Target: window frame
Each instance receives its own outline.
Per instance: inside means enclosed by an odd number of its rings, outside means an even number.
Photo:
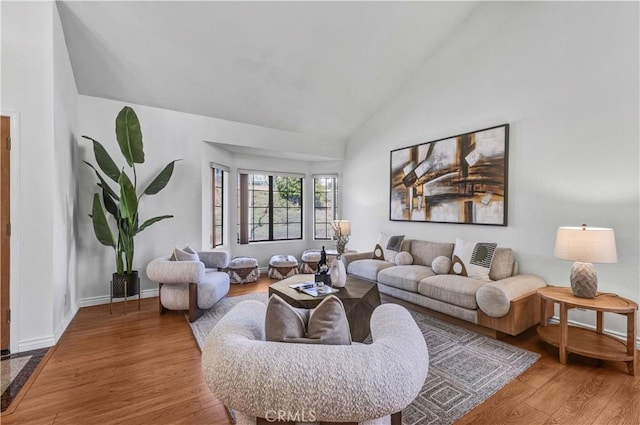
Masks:
[[[219,166],[212,164],[211,167],[211,247],[214,248],[224,245],[224,234],[225,216],[224,212],[225,208],[225,174],[230,172]],[[216,196],[216,189],[220,188],[220,206],[216,206],[217,197]],[[216,220],[216,209],[220,208],[220,223],[218,224]],[[216,172],[220,172],[220,186],[217,186],[216,177]],[[217,240],[216,235],[216,228],[220,227],[220,241]]]
[[[338,203],[339,187],[338,188],[339,179],[337,174],[329,174],[325,175],[313,175],[313,240],[323,241],[326,240],[328,241],[333,240],[333,232],[331,222],[338,219],[338,213],[339,207]],[[331,210],[331,217],[326,218],[327,221],[322,221],[325,227],[326,238],[317,238],[318,222],[316,214],[318,209],[316,206],[316,181],[320,179],[333,179],[333,187],[331,191],[326,191],[323,193],[331,193],[333,198],[333,204]],[[327,210],[330,208],[326,207],[324,208]]]
[[[304,235],[304,185],[305,177],[301,175],[293,175],[289,173],[285,173],[258,171],[243,171],[238,173],[238,207],[239,211],[238,232],[238,243],[245,244],[264,242],[278,242],[298,240],[302,240]],[[275,197],[279,191],[276,184],[276,177],[299,179],[300,195],[300,200],[297,206],[290,206],[290,200],[286,200],[286,206],[276,206]],[[267,232],[267,238],[255,239],[255,230],[251,230],[256,223],[249,220],[255,220],[255,215],[251,210],[262,209],[266,208],[268,217]],[[256,192],[262,192],[254,189],[256,180],[255,176],[264,176],[267,183],[267,206],[255,207],[255,196]],[[287,231],[287,238],[275,238],[275,226],[285,224]],[[275,209],[286,209],[285,213],[286,219],[286,223],[275,223],[276,218]],[[299,225],[299,237],[289,237],[289,229],[291,225]],[[241,183],[242,175],[247,175],[246,190],[246,201],[241,201],[242,198],[243,184]],[[290,210],[299,210],[300,217],[299,221],[289,221]],[[246,235],[243,235],[242,227],[246,225]],[[242,216],[246,210],[246,217]],[[241,240],[246,236],[246,241]]]

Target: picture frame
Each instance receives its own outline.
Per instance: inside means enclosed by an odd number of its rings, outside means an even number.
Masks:
[[[389,220],[394,221],[404,221],[507,226],[508,194],[508,160],[509,124],[500,125],[407,147],[397,149],[390,151],[390,187]]]

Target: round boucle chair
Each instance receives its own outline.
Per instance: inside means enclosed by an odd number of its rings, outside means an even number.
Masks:
[[[159,283],[159,310],[161,315],[167,310],[188,310],[189,322],[194,322],[202,315],[204,311],[210,308],[227,294],[230,288],[230,280],[228,274],[219,270],[226,268],[229,261],[228,253],[223,251],[198,251],[199,261],[180,261],[172,260],[173,256],[168,255],[152,260],[147,266],[147,275],[149,279]]]
[[[202,355],[202,365],[205,381],[213,393],[223,404],[236,410],[238,425],[255,424],[258,417],[272,421],[277,413],[282,413],[291,420],[293,416],[299,421],[384,423],[391,414],[395,423],[399,420],[400,412],[414,400],[423,386],[428,370],[428,352],[423,335],[407,310],[399,305],[385,304],[375,310],[371,319],[372,344],[338,345],[299,344],[264,341],[266,305],[257,301],[243,301],[224,316],[208,336]]]

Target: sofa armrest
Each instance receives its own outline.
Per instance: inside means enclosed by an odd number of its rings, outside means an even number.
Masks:
[[[228,267],[229,263],[229,253],[225,251],[199,251],[198,255],[200,259],[204,264],[206,268],[211,268],[224,269]]]
[[[523,274],[496,281],[490,282],[478,289],[476,296],[476,300],[479,307],[487,316],[498,318],[504,316],[509,312],[511,301],[535,293],[538,289],[546,286],[546,282],[541,277],[531,274]]]
[[[147,266],[146,272],[149,279],[161,283],[197,283],[203,281],[205,274],[205,265],[200,261],[170,261],[168,255],[151,261]]]
[[[348,267],[350,263],[357,260],[366,259],[371,259],[373,254],[373,252],[356,253],[354,252],[352,253],[345,253],[340,257],[343,262],[345,266],[345,270],[348,270]]]

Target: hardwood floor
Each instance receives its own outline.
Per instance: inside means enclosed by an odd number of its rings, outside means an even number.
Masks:
[[[120,303],[110,316],[108,305],[82,308],[67,329],[37,377],[28,388],[10,414],[2,414],[1,421],[3,425],[26,424],[102,424],[231,424],[226,409],[212,396],[201,375],[199,351],[184,315],[177,311],[158,315],[157,298],[142,299],[141,312],[136,311],[136,301],[130,302],[127,316],[123,315]],[[542,354],[541,359],[525,373],[462,418],[457,424],[577,424],[582,425],[621,424],[640,425],[640,378],[627,375],[625,363],[592,360],[571,354],[565,367],[558,362],[558,351],[540,340],[533,329],[519,336],[504,338],[506,342]],[[256,283],[231,287],[230,296],[266,291],[272,280],[263,277]]]

